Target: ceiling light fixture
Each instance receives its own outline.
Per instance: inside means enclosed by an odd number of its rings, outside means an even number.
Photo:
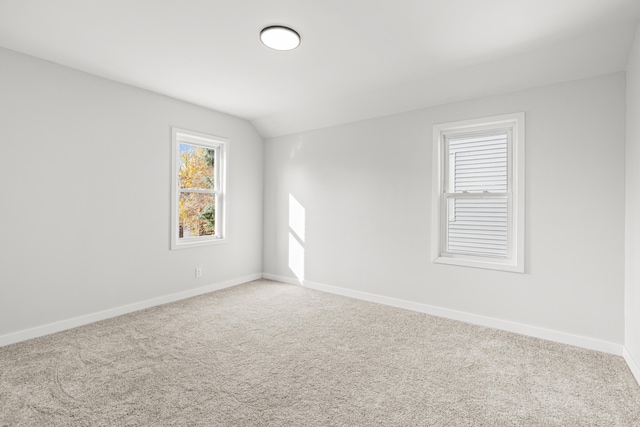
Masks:
[[[260,33],[260,38],[263,44],[270,48],[283,51],[296,49],[299,46],[301,39],[299,34],[294,30],[288,27],[276,25],[265,27]]]

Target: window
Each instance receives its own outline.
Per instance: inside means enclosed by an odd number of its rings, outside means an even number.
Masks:
[[[524,128],[524,113],[506,115],[467,121],[434,125],[433,228],[432,253],[434,262],[439,263],[518,272],[524,272],[524,149],[525,145]]]
[[[225,171],[228,140],[172,127],[172,175],[171,228],[171,249],[177,249],[225,242],[225,234],[226,176]]]

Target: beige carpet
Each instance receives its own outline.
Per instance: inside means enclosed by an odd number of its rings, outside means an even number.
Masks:
[[[640,390],[622,358],[440,318],[309,290],[299,287],[262,280],[18,344],[0,348],[0,426],[511,426],[640,426]]]

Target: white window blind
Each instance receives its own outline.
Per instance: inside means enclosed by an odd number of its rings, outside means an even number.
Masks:
[[[448,170],[447,191],[443,196],[447,199],[446,210],[445,252],[463,254],[488,257],[505,258],[509,257],[509,204],[510,200],[508,155],[509,149],[510,132],[504,131],[469,135],[463,135],[446,138],[446,150]]]

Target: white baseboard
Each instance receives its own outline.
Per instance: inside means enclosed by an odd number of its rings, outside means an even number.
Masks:
[[[98,321],[122,315],[152,307],[169,303],[199,295],[219,290],[262,278],[263,274],[255,274],[184,291],[147,300],[77,317],[56,322],[4,335],[0,335],[0,347],[38,337],[74,328]]]
[[[267,273],[251,275],[180,292],[110,309],[7,334],[0,336],[0,346],[7,345],[54,333],[125,314],[160,305],[219,290],[262,278],[298,285],[325,292],[400,308],[479,325],[508,331],[570,345],[617,355],[624,356],[631,370],[640,384],[640,366],[633,359],[627,349],[620,344],[613,343],[582,336],[535,327],[508,321],[473,314],[359,291],[288,277]]]
[[[296,278],[294,278],[267,273],[263,273],[262,277],[265,279],[291,284],[300,285],[304,286],[304,283],[306,283],[306,281],[304,282]]]
[[[623,346],[623,356],[626,362],[639,385],[640,385],[640,366],[633,357],[626,346]]]
[[[267,279],[298,285],[325,292],[377,303],[437,316],[498,329],[547,340],[620,356],[623,356],[623,345],[573,334],[546,329],[513,322],[429,305],[425,304],[378,295],[319,283],[266,273],[262,276]]]

